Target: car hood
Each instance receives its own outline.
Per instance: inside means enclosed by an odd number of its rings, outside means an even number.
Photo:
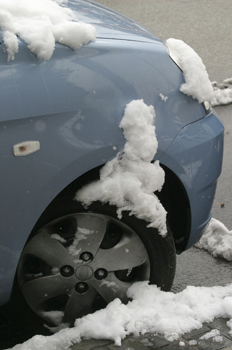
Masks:
[[[68,7],[72,9],[75,14],[78,21],[80,21],[91,24],[96,28],[98,38],[112,39],[125,40],[145,42],[150,42],[154,43],[154,41],[161,42],[161,40],[156,37],[138,24],[124,16],[116,12],[91,1],[81,0],[72,0],[68,2]]]

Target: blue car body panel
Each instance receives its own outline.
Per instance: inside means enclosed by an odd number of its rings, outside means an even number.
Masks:
[[[78,1],[69,1],[69,5],[72,9],[75,14],[77,19],[82,22],[89,23],[94,25],[98,33],[98,37],[112,39],[116,39],[134,41],[149,42],[154,43],[154,39],[158,42],[162,42],[161,40],[150,33],[142,27],[137,23],[126,17],[118,13],[100,5],[92,1],[84,1],[86,0]]]
[[[189,240],[186,249],[190,248],[193,245],[200,239],[207,224],[211,217],[211,210],[216,188],[216,182],[221,172],[221,166],[223,155],[223,133],[224,129],[218,118],[212,112],[206,117],[196,122],[188,125],[182,129],[166,153],[160,160],[161,163],[171,169],[179,177],[187,192],[188,197],[192,199],[190,200],[191,218],[191,228]]]
[[[188,195],[191,209],[191,233],[186,249],[199,239],[209,219],[217,180],[221,170],[223,145],[223,126],[212,112],[207,116],[203,106],[191,98],[182,94],[178,89],[184,81],[182,73],[170,58],[163,43],[138,25],[124,17],[97,6],[88,1],[70,1],[70,6],[76,11],[80,19],[95,25],[98,32],[97,40],[75,51],[58,44],[50,61],[40,62],[28,49],[25,43],[19,39],[19,50],[13,62],[7,63],[7,54],[1,49],[0,54],[0,152],[1,164],[0,181],[1,185],[0,230],[0,305],[9,300],[18,260],[25,244],[35,224],[48,205],[70,183],[88,171],[104,164],[113,158],[123,147],[125,141],[122,132],[118,127],[124,112],[126,104],[135,99],[143,99],[146,104],[155,106],[156,115],[156,130],[159,147],[155,157],[179,177]],[[24,157],[15,157],[13,153],[13,145],[24,141],[39,141],[41,147],[39,151]],[[166,103],[162,97],[167,97]]]

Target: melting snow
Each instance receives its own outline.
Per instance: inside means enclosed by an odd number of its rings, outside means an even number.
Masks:
[[[202,339],[206,340],[220,335],[220,331],[216,329],[215,329],[211,330],[212,331],[206,333],[206,334],[199,338]]]
[[[224,287],[217,286],[213,287],[197,287],[189,286],[182,292],[175,294],[171,292],[164,292],[154,285],[150,285],[146,282],[137,282],[130,287],[126,295],[133,300],[125,305],[117,298],[105,308],[75,321],[75,327],[63,329],[49,337],[38,335],[21,345],[15,345],[14,350],[38,350],[42,348],[48,350],[62,350],[67,349],[73,344],[80,342],[82,338],[109,339],[114,341],[116,345],[120,345],[122,340],[129,334],[136,336],[149,332],[163,336],[170,341],[178,340],[183,334],[202,327],[203,323],[212,321],[218,317],[230,318],[227,324],[232,335],[232,284]],[[149,167],[149,178],[157,174],[159,181],[150,186],[146,182],[142,169],[147,166],[154,155],[157,148],[155,130],[152,126],[154,121],[154,109],[147,106],[141,101],[134,101],[127,106],[121,125],[127,141],[123,153],[118,154],[114,160],[106,165],[101,174],[101,180],[85,188],[78,193],[78,198],[83,198],[85,204],[100,198],[105,201],[112,200],[111,186],[119,190],[114,193],[121,193],[119,204],[123,203],[123,210],[129,207],[132,212],[137,212],[136,201],[130,192],[125,192],[129,183],[124,183],[124,179],[128,180],[132,178],[136,185],[140,182],[140,188],[149,197],[151,188],[161,188],[163,181],[163,175],[160,171],[158,163],[154,164],[154,169]],[[212,219],[206,232],[200,242],[200,246],[211,251],[214,256],[222,256],[231,261],[232,233],[223,224],[216,220]],[[218,331],[207,333],[204,337],[218,342],[223,341]],[[140,145],[145,143],[143,138],[147,131],[148,136],[146,140],[150,146],[148,150]],[[125,204],[125,193],[129,194],[127,198],[132,198],[130,204]],[[137,135],[140,147],[136,147],[135,135]],[[60,313],[49,316],[59,319]],[[91,231],[85,232],[81,231],[83,235],[92,233]],[[191,345],[197,344],[193,339]],[[114,285],[108,284],[111,289]],[[140,127],[143,133],[139,132]],[[153,152],[148,151],[152,148]],[[134,204],[136,209],[132,208]]]
[[[113,291],[113,293],[117,293],[119,291],[120,287],[121,286],[119,286],[113,281],[110,282],[106,280],[102,280],[100,284],[100,287],[105,285]]]
[[[57,267],[55,267],[51,269],[51,274],[55,274],[54,275],[59,273],[60,269]]]
[[[167,101],[168,97],[163,95],[161,92],[159,95],[162,101],[165,102]]]
[[[220,331],[216,329],[214,329],[212,330],[201,337],[198,339],[203,340],[207,340],[213,338],[211,339],[215,342],[223,342],[223,338],[220,334]]]
[[[232,103],[232,78],[228,78],[230,79],[226,79],[220,84],[215,81],[211,83],[214,89],[214,97],[212,101],[212,106],[221,105]]]
[[[208,74],[204,65],[201,59],[195,51],[188,45],[181,40],[171,38],[166,41],[166,45],[171,55],[175,60],[178,64],[182,70],[185,78],[185,83],[180,86],[180,91],[196,99],[201,103],[205,101],[211,102],[214,97],[214,93],[212,85],[209,79]]]
[[[217,220],[213,218],[212,218],[206,230],[206,231],[200,240],[196,245],[197,247],[202,248],[209,251],[214,257],[221,257],[229,261],[232,261],[232,231],[230,231],[226,228],[224,224]]]
[[[78,22],[72,10],[59,5],[68,1],[57,0],[55,1],[49,0],[0,0],[0,27],[2,31],[3,39],[6,51],[8,55],[8,61],[14,60],[14,56],[18,51],[18,35],[28,46],[29,50],[35,54],[40,59],[47,60],[51,58],[55,48],[55,42],[65,45],[75,50],[92,40],[96,39],[96,30],[92,25],[80,22]]]
[[[171,56],[181,69],[183,72],[185,80],[185,83],[180,86],[180,91],[186,94],[191,96],[196,99],[201,103],[205,101],[210,102],[212,106],[223,105],[227,104],[232,103],[232,78],[225,79],[221,85],[215,81],[211,83],[205,66],[202,61],[198,54],[188,45],[181,40],[171,38],[166,41],[166,45]],[[164,102],[166,102],[167,97],[164,97],[161,93],[159,95]]]
[[[49,311],[47,312],[42,312],[43,316],[52,321],[55,325],[59,325],[62,321],[63,315],[64,317],[64,312],[60,311]]]
[[[116,157],[102,168],[100,174],[100,180],[89,184],[77,192],[76,199],[84,204],[88,206],[93,202],[98,200],[104,203],[109,202],[109,204],[117,206],[119,219],[124,211],[128,211],[135,216],[148,222],[148,227],[155,227],[159,229],[161,235],[166,235],[166,212],[154,192],[161,189],[164,182],[164,171],[160,166],[158,161],[151,163],[156,153],[158,144],[156,137],[154,124],[155,114],[153,106],[148,106],[141,100],[135,100],[126,105],[124,117],[121,122],[120,127],[123,131],[126,142],[123,151],[118,153]]]
[[[53,239],[55,239],[61,242],[62,243],[66,243],[66,240],[58,234],[52,234],[49,236]]]
[[[189,343],[190,346],[197,345],[197,341],[195,340],[190,340]]]
[[[213,287],[209,288],[188,286],[184,291],[176,294],[169,292],[164,292],[155,286],[151,286],[146,282],[138,282],[131,286],[128,291],[128,296],[133,300],[126,305],[122,304],[120,300],[116,299],[107,306],[106,308],[76,320],[74,328],[64,329],[49,337],[41,336],[37,335],[21,345],[17,345],[12,349],[17,350],[34,350],[42,348],[48,350],[63,350],[75,343],[80,342],[82,338],[109,339],[114,341],[116,345],[121,345],[121,340],[131,333],[136,336],[150,332],[164,336],[167,340],[172,341],[179,339],[180,336],[192,330],[201,328],[204,322],[211,322],[214,318],[219,317],[232,318],[232,285],[221,287]],[[231,333],[232,327],[232,319],[227,323]],[[219,341],[219,335],[213,332],[212,336]]]
[[[78,227],[77,232],[75,235],[75,237],[72,244],[68,247],[68,251],[70,255],[76,256],[80,254],[81,250],[81,248],[79,248],[79,242],[87,239],[87,235],[95,234],[93,233],[95,232],[94,230],[90,230],[85,228]],[[79,260],[75,260],[78,262],[79,262]]]
[[[199,329],[204,322],[209,322],[218,317],[230,318],[227,324],[232,335],[232,285],[221,287],[195,287],[189,286],[183,291],[179,293],[164,292],[155,286],[151,286],[146,282],[139,282],[131,286],[128,291],[128,297],[132,299],[126,306],[117,298],[104,309],[76,320],[74,328],[64,329],[49,337],[38,335],[24,343],[15,346],[13,350],[34,350],[38,349],[55,350],[67,349],[74,343],[80,342],[81,338],[112,339],[118,346],[129,333],[136,336],[150,332],[161,335],[171,341],[178,339],[181,335],[194,329]],[[166,231],[166,213],[162,206],[153,192],[161,189],[164,181],[164,173],[158,162],[151,163],[157,150],[157,143],[154,124],[155,112],[152,106],[147,106],[140,100],[128,103],[120,126],[123,130],[126,142],[123,152],[118,153],[117,157],[105,165],[101,172],[99,181],[87,186],[79,191],[76,198],[87,205],[96,200],[100,200],[117,206],[119,218],[123,210],[128,210],[133,214],[149,222],[149,226],[158,227],[163,236]],[[75,22],[74,15],[71,10],[59,5],[68,2],[63,0],[39,0],[35,1],[25,0],[0,0],[0,24],[9,61],[13,59],[18,50],[18,34],[28,45],[29,49],[41,59],[48,59],[52,56],[56,41],[73,49],[77,49],[91,40],[95,39],[96,31],[91,25]],[[230,87],[223,90],[213,83],[214,92],[205,68],[199,56],[190,47],[180,40],[169,39],[166,44],[178,59],[184,74],[186,83],[181,86],[180,90],[187,95],[191,95],[200,102],[207,100],[214,104],[231,102],[232,96]],[[221,256],[230,261],[232,260],[232,233],[221,223],[213,218],[206,232],[198,244],[198,246],[208,250],[215,256]],[[216,341],[220,341],[220,334],[215,331],[208,333],[205,337],[212,337]],[[46,314],[58,322],[63,315],[59,312]],[[73,245],[71,253],[76,255],[78,238]],[[168,98],[160,94],[161,99],[165,102]],[[86,232],[82,232],[82,239],[84,239]],[[56,235],[54,239],[61,239]]]

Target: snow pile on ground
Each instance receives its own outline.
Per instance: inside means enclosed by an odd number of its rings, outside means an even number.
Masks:
[[[232,78],[228,78],[230,79],[226,79],[220,84],[215,81],[211,83],[214,89],[214,97],[212,101],[212,106],[221,105],[232,103]]]
[[[71,9],[58,5],[67,2],[60,0],[55,1],[49,0],[0,0],[0,27],[2,32],[4,44],[8,55],[8,61],[14,60],[14,56],[18,51],[18,35],[28,46],[29,50],[35,54],[40,59],[47,60],[51,58],[55,48],[55,41],[65,45],[75,50],[92,40],[96,39],[96,30],[92,25],[75,21],[75,16]]]
[[[213,341],[218,342],[223,342],[223,338],[220,334],[220,331],[216,329],[214,329],[212,330],[199,338],[201,340],[207,340],[211,338],[213,338]]]
[[[195,329],[201,328],[204,322],[211,322],[214,318],[221,317],[230,318],[227,324],[232,335],[232,285],[224,287],[197,287],[189,286],[183,291],[177,294],[169,292],[164,292],[155,286],[148,285],[148,282],[137,282],[128,289],[128,296],[133,300],[126,305],[122,304],[120,300],[116,299],[107,306],[106,308],[76,320],[74,328],[64,329],[57,333],[49,337],[37,335],[21,345],[17,345],[12,349],[17,350],[34,350],[38,349],[55,350],[61,350],[68,349],[70,345],[81,341],[81,338],[110,339],[114,341],[116,345],[121,345],[121,340],[131,333],[136,336],[149,332],[163,336],[170,341],[176,340],[182,335]],[[213,332],[207,337],[220,337],[219,333]]]
[[[127,141],[122,152],[119,152],[116,157],[102,168],[100,174],[100,180],[89,184],[77,192],[76,200],[82,202],[86,207],[95,201],[107,202],[111,205],[115,205],[118,209],[117,213],[120,219],[123,211],[128,211],[135,216],[148,222],[148,227],[154,227],[158,228],[161,235],[166,235],[166,212],[154,192],[161,189],[164,182],[164,171],[160,166],[158,161],[151,163],[157,151],[158,142],[156,138],[154,122],[155,116],[155,112],[153,106],[148,106],[141,100],[134,100],[126,106],[124,116],[120,124],[120,128],[123,129],[124,136]]]
[[[205,232],[200,240],[196,245],[198,248],[202,248],[209,251],[214,257],[221,257],[229,261],[232,261],[232,231],[230,231],[226,228],[224,224],[217,220],[213,218],[212,218]]]
[[[205,101],[211,102],[214,97],[214,93],[212,85],[209,79],[208,74],[204,65],[201,59],[195,51],[189,46],[181,40],[171,38],[166,41],[166,45],[171,56],[174,60],[179,66],[182,70],[185,78],[185,83],[180,86],[180,91],[196,99],[201,103]]]

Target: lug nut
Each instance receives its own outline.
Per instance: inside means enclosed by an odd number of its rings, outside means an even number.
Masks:
[[[74,273],[74,268],[73,270],[72,266],[66,265],[64,266],[60,269],[60,271],[61,275],[65,277],[69,277],[73,275]]]
[[[80,259],[85,262],[88,262],[93,260],[93,256],[92,253],[88,252],[84,252],[80,255]]]
[[[98,269],[97,271],[96,269],[95,275],[94,275],[96,279],[101,280],[106,278],[108,274],[108,272],[104,269]]]
[[[88,288],[89,290],[88,284],[84,282],[79,282],[81,283],[77,283],[75,287],[76,292],[82,294],[86,292],[87,292]]]

